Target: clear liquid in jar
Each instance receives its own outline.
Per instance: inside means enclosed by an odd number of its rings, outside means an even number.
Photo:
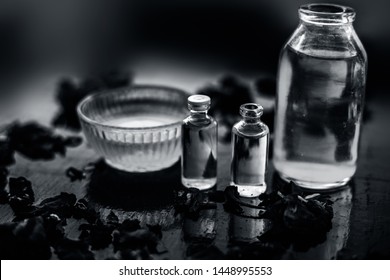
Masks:
[[[276,169],[285,180],[292,180],[302,187],[324,189],[343,185],[355,174],[358,149],[358,142],[365,85],[365,70],[363,58],[354,54],[348,55],[344,53],[315,53],[311,55],[300,53],[287,46],[281,56],[278,81],[278,95],[274,151],[274,164]]]

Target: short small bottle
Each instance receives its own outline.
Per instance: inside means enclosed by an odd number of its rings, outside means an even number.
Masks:
[[[260,118],[263,113],[263,107],[254,103],[247,103],[240,106],[240,113],[243,119],[232,127],[232,151],[231,174],[231,184],[237,186],[240,196],[247,197],[252,197],[257,196],[266,191],[266,184],[265,180],[267,168],[268,157],[269,131],[268,126],[261,122]]]
[[[203,95],[193,95],[188,98],[188,107],[190,111],[190,115],[182,121],[182,158],[181,162],[182,170],[182,183],[185,187],[192,188],[196,188],[202,190],[210,189],[216,184],[217,178],[217,122],[207,113],[211,103],[210,97]]]

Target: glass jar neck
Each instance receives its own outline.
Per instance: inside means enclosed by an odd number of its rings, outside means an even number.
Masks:
[[[308,31],[318,32],[319,30],[323,30],[329,32],[339,32],[344,30],[353,29],[353,25],[352,23],[332,24],[325,24],[318,22],[306,21],[302,19],[301,18],[300,23],[300,24],[305,27]]]
[[[316,23],[300,20],[301,31],[307,33],[309,37],[314,37],[318,39],[318,44],[323,44],[325,40],[331,41],[337,38],[343,38],[348,39],[355,31],[352,23],[336,24],[326,24]],[[337,37],[331,37],[335,35]]]
[[[310,56],[339,58],[354,57],[357,53],[356,46],[357,36],[352,24],[355,17],[355,12],[350,8],[342,6],[329,4],[309,4],[301,6],[299,10],[300,24],[291,38],[288,43],[291,48],[296,51]]]

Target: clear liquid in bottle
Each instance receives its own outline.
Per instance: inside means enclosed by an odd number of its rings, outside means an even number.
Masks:
[[[192,188],[196,188],[201,190],[205,190],[213,187],[217,181],[217,122],[211,117],[207,115],[207,111],[210,106],[210,99],[208,96],[200,95],[194,95],[188,98],[188,104],[191,114],[183,121],[182,128],[182,183],[185,187]]]
[[[232,131],[232,151],[231,174],[231,184],[237,186],[240,196],[247,197],[252,197],[257,196],[266,191],[266,176],[268,156],[269,130],[267,126],[259,120],[263,110],[261,106],[253,103],[241,105],[240,112],[243,117],[243,120],[234,125]]]
[[[278,113],[276,117],[276,125],[274,151],[274,166],[285,180],[292,180],[302,187],[325,189],[339,185],[343,185],[355,174],[358,149],[358,142],[365,81],[365,67],[361,57],[353,54],[347,55],[335,52],[305,54],[298,52],[287,46],[281,57],[278,84]]]

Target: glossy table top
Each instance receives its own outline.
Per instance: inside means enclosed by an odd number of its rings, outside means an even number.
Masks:
[[[119,216],[120,220],[127,218],[138,219],[144,224],[158,224],[162,226],[163,233],[161,242],[166,252],[152,257],[161,259],[212,258],[224,258],[235,246],[244,247],[257,240],[257,237],[267,230],[268,224],[266,220],[246,218],[227,213],[221,203],[214,209],[202,210],[198,220],[192,220],[180,214],[176,215],[173,206],[174,190],[180,188],[180,165],[176,164],[170,168],[151,174],[130,174],[121,172],[103,164],[91,174],[90,178],[80,181],[70,182],[64,171],[70,166],[81,168],[90,162],[99,161],[98,155],[84,143],[76,148],[68,149],[66,157],[57,157],[51,161],[32,161],[16,155],[16,164],[10,167],[10,176],[24,176],[32,181],[37,202],[64,191],[75,193],[78,198],[87,198],[105,218],[111,210]],[[329,195],[335,201],[334,208],[333,228],[327,233],[327,239],[313,247],[303,249],[298,246],[291,246],[275,257],[286,259],[343,259],[390,258],[390,143],[387,130],[390,113],[386,106],[387,99],[381,97],[369,101],[367,105],[371,113],[370,119],[364,123],[361,138],[358,171],[348,187]],[[41,90],[30,91],[29,95],[2,103],[0,117],[2,124],[18,118],[22,121],[36,120],[43,124],[48,125],[56,110],[53,94],[55,80],[52,79],[40,85]],[[229,143],[220,143],[218,154],[218,190],[223,190],[229,181],[230,147]],[[78,229],[80,221],[69,219],[66,231],[68,237],[77,239],[80,233]],[[9,205],[0,205],[0,222],[12,221],[13,213]],[[97,251],[93,251],[96,259],[104,259],[112,257],[112,247]],[[271,160],[269,176],[269,186],[274,178]],[[70,134],[61,129],[59,133]],[[240,256],[247,259],[249,254]],[[259,250],[254,247],[248,250]]]

